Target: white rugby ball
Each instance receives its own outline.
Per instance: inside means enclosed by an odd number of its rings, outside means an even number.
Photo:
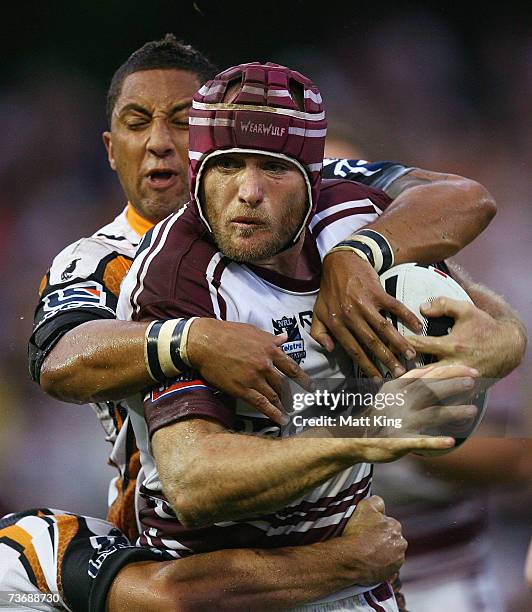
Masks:
[[[426,318],[421,314],[420,307],[423,303],[433,301],[439,297],[447,297],[458,300],[473,301],[460,285],[446,273],[433,266],[413,263],[406,263],[391,268],[380,276],[381,284],[388,294],[400,301],[416,315],[423,324],[422,334],[428,336],[440,336],[448,334],[454,325],[454,319],[447,317]],[[487,408],[487,391],[477,394],[473,401],[479,410],[476,417],[460,423],[454,423],[430,432],[431,434],[450,436],[456,438],[456,445],[450,450],[427,454],[444,454],[457,448],[471,436],[480,424]],[[409,362],[403,361],[403,365],[408,369],[425,365],[435,361],[434,355],[416,355],[415,361]],[[412,335],[413,332],[394,316],[386,313],[387,317],[402,335]],[[389,372],[383,364],[378,363],[385,377]]]

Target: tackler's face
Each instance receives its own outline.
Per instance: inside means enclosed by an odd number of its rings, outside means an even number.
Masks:
[[[202,180],[200,195],[204,209],[218,247],[228,257],[238,262],[259,263],[279,253],[295,235],[307,212],[308,190],[302,173],[291,161],[274,156],[233,152],[214,156],[208,161]]]
[[[157,69],[136,72],[127,76],[123,83],[120,95],[113,111],[111,130],[103,135],[111,167],[116,171],[127,198],[141,215],[155,223],[182,206],[189,199],[188,174],[188,113],[193,96],[200,84],[195,74],[183,70],[171,69]]]

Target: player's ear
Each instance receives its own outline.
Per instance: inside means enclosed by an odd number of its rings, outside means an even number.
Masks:
[[[102,135],[103,142],[105,147],[107,151],[108,159],[110,166],[113,170],[116,170],[116,166],[113,153],[112,138],[111,132],[105,131]]]

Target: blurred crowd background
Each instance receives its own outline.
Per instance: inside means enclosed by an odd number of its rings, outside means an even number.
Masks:
[[[112,73],[135,48],[170,31],[204,51],[221,67],[252,60],[284,62],[311,76],[320,87],[331,119],[331,133],[368,160],[389,159],[407,164],[472,177],[486,186],[497,199],[499,213],[486,232],[457,257],[475,278],[506,297],[529,327],[532,322],[532,205],[532,44],[530,15],[512,10],[513,6],[445,9],[431,3],[366,7],[353,3],[325,3],[320,10],[311,1],[271,2],[265,7],[237,2],[157,2],[130,4],[116,0],[83,7],[61,2],[35,5],[4,22],[2,67],[0,71],[0,123],[4,133],[0,165],[0,269],[5,291],[0,306],[0,511],[44,505],[95,515],[105,514],[107,483],[114,471],[105,465],[108,447],[90,408],[62,404],[47,397],[27,375],[26,349],[39,283],[54,256],[67,244],[95,230],[119,213],[125,201],[115,176],[108,167],[100,133],[106,128],[104,112],[105,91]],[[491,516],[500,583],[511,610],[525,610],[526,592],[520,572],[530,534],[531,483],[491,488],[486,510]],[[530,437],[531,359],[529,354],[520,368],[493,389],[490,417],[499,424],[502,437]]]

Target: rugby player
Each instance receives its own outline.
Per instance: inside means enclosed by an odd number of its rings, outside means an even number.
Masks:
[[[131,399],[129,412],[141,451],[143,474],[139,512],[142,529],[139,543],[179,555],[216,550],[222,545],[276,546],[312,543],[338,535],[359,500],[368,494],[372,468],[364,460],[390,461],[419,446],[446,445],[445,439],[387,441],[345,440],[325,445],[322,440],[284,440],[239,434],[280,433],[268,419],[211,388],[197,373],[187,371],[186,344],[181,341],[195,316],[250,322],[266,330],[291,329],[291,339],[282,347],[316,376],[330,378],[348,375],[352,364],[341,351],[328,355],[310,337],[310,315],[318,293],[322,259],[334,248],[354,248],[343,240],[347,232],[355,232],[382,209],[386,194],[346,181],[326,181],[320,186],[325,123],[320,93],[304,76],[277,65],[251,63],[229,69],[201,88],[194,98],[190,119],[191,205],[163,221],[145,238],[122,288],[119,310],[137,321],[151,321],[146,334],[148,344],[159,348],[146,351],[149,370],[173,369],[175,379],[147,394],[143,407]],[[351,609],[375,609],[376,595],[370,588],[357,586],[331,597]],[[391,265],[391,246],[379,233],[372,254]],[[392,592],[377,599],[382,609],[396,610]],[[171,359],[172,343],[180,347],[181,362]],[[333,215],[342,210],[341,223]],[[374,240],[376,232],[362,234]]]
[[[183,150],[186,146],[185,123],[179,103],[190,99],[194,90],[212,71],[210,64],[192,49],[183,47],[168,37],[164,40],[149,44],[134,54],[115,75],[109,94],[110,133],[105,135],[112,165],[116,168],[130,202],[122,215],[93,236],[67,248],[55,261],[42,286],[42,298],[36,313],[36,328],[30,344],[30,362],[33,375],[51,393],[67,401],[111,400],[144,386],[151,380],[144,361],[144,333],[146,326],[113,321],[118,287],[142,234],[156,221],[185,201]],[[426,260],[441,258],[461,248],[483,229],[494,213],[494,202],[474,181],[411,169],[390,163],[370,164],[342,160],[329,162],[324,169],[326,175],[357,179],[383,187],[397,199],[380,220],[380,231],[387,233],[384,221],[388,217],[394,230],[391,242],[401,248],[400,229],[409,230],[417,217],[431,222],[418,229],[419,243],[411,245],[418,256],[423,239],[435,250]],[[234,324],[197,320],[191,331],[189,353],[204,376],[218,386],[276,417],[278,371],[301,377],[294,362],[287,360],[277,347],[282,339],[239,324],[236,335]],[[138,117],[132,108],[124,116],[124,94],[135,77],[137,86],[150,85],[150,76],[175,84],[172,103],[166,108],[148,96]],[[164,170],[143,183],[137,148],[127,146],[143,130],[160,132],[163,146],[144,141],[144,154],[154,168],[157,160],[171,160],[173,179],[165,186]],[[337,252],[327,259],[337,261],[333,270],[341,278],[354,269],[360,277],[374,278],[375,271],[361,259]],[[124,415],[119,404],[103,403],[96,407],[112,439]],[[329,290],[331,312],[337,311],[343,327],[356,330],[356,319],[344,311],[336,286]],[[386,299],[377,284],[369,284],[363,289],[361,302],[369,312]],[[229,341],[235,348],[242,337],[239,350],[228,356],[222,350],[212,363],[218,365],[226,358],[230,367],[218,369],[208,361],[210,347],[225,347]],[[118,484],[119,491],[132,491],[135,473],[135,460],[130,463],[117,459],[122,465],[124,479]],[[131,512],[122,512],[133,505],[122,504],[114,516],[121,525],[128,525]],[[410,315],[388,300],[385,305],[414,325]],[[450,237],[441,241],[442,231],[451,228]],[[445,220],[441,220],[440,205],[446,208]],[[142,125],[126,125],[136,117]],[[163,113],[168,109],[176,110],[177,115]],[[381,353],[381,358],[392,358],[391,354]],[[196,344],[194,327],[198,329]]]

